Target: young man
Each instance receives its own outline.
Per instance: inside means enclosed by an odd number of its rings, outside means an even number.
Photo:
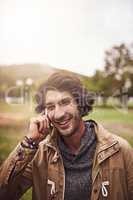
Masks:
[[[31,119],[30,123],[29,132],[10,155],[1,167],[0,174],[0,199],[13,200],[17,200],[25,193],[28,188],[33,187],[33,200],[46,200],[50,199],[61,200],[94,200],[98,199],[119,200],[129,200],[133,199],[133,150],[127,142],[123,139],[110,133],[99,124],[92,120],[84,121],[82,117],[86,115],[92,110],[93,98],[87,90],[83,86],[77,77],[69,74],[59,73],[55,73],[41,86],[37,95],[37,101],[38,105],[36,110],[41,113],[35,118]]]

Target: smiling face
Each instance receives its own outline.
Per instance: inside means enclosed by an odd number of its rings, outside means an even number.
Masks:
[[[70,136],[74,134],[78,130],[81,123],[80,123],[82,119],[81,119],[77,105],[74,99],[69,92],[61,92],[57,90],[48,90],[45,97],[45,103],[47,111],[48,116],[52,123],[58,131],[60,135],[65,136]]]

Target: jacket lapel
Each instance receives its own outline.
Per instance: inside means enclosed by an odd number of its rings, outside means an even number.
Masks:
[[[108,158],[114,154],[119,151],[120,147],[117,138],[116,140],[116,136],[113,137],[113,134],[109,133],[106,129],[105,130],[101,124],[98,124],[93,127],[95,127],[95,131],[97,138],[97,143],[96,150],[94,158],[92,174],[92,179],[93,185],[95,181],[98,174],[100,170],[100,164],[106,160]]]

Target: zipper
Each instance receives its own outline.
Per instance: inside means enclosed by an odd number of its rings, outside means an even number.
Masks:
[[[100,153],[110,148],[119,142],[117,141],[114,142],[110,145],[104,149],[98,152],[97,153],[97,148],[96,150],[97,154],[95,154],[94,159],[94,166],[96,162],[96,159]],[[93,179],[92,185],[93,183],[94,185],[94,182],[100,170],[100,167],[99,166],[101,163],[98,165],[97,166],[97,167],[95,175]],[[93,170],[95,168],[93,165]],[[103,159],[103,161],[104,161],[104,160]]]
[[[65,190],[65,170],[62,157],[59,151],[59,149],[57,149],[58,154],[61,160],[61,161],[63,168],[63,172],[64,182],[63,186],[64,184],[63,193],[63,200],[64,200]]]

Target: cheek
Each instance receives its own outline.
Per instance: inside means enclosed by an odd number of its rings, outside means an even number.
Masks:
[[[67,110],[69,110],[74,113],[77,113],[78,112],[78,108],[77,104],[70,104],[67,108]]]
[[[73,120],[75,121],[76,120],[77,121],[80,117],[79,110],[75,109],[76,110],[72,110],[71,113],[73,116]]]
[[[74,106],[73,108],[73,112],[76,116],[79,115],[79,110],[77,106]]]

